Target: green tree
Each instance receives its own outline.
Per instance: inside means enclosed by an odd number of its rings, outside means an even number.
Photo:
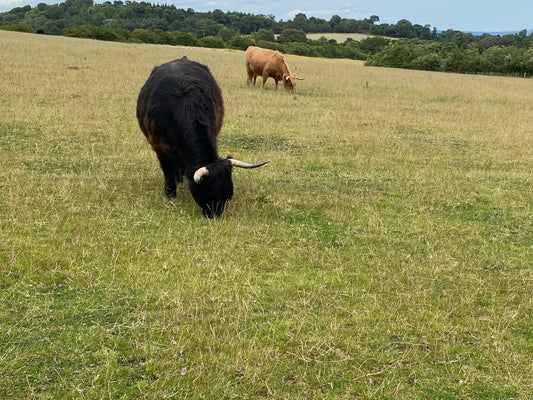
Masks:
[[[226,42],[230,41],[233,37],[237,36],[237,32],[233,30],[226,27],[224,27],[219,30],[218,35],[224,42]]]
[[[154,31],[147,29],[135,29],[132,33],[132,38],[136,41],[138,41],[142,43],[153,43],[153,44],[157,43],[157,36],[154,32]]]
[[[358,27],[359,25],[357,21],[353,19],[343,19],[338,25],[336,28],[336,32],[345,33],[357,32],[358,31]]]
[[[244,15],[240,18],[239,25],[239,29],[238,29],[241,34],[250,34],[257,31],[262,27],[264,19],[262,17],[251,15]]]
[[[444,68],[446,71],[453,72],[472,73],[481,71],[481,58],[478,52],[471,49],[455,48],[449,53],[444,61]]]
[[[220,9],[216,9],[211,13],[211,17],[215,22],[223,25],[227,25],[229,21],[229,19],[225,13],[221,10]]]
[[[35,33],[35,32],[31,25],[22,23],[23,24],[16,24],[4,25],[0,26],[0,29],[9,31],[22,32],[31,33]]]
[[[252,35],[256,41],[265,41],[274,42],[275,40],[275,35],[273,30],[261,29],[260,29]]]
[[[285,30],[279,35],[278,40],[281,43],[298,42],[305,43],[307,42],[307,38],[305,32],[301,30],[294,29],[290,28],[292,29],[287,29]]]
[[[415,45],[409,41],[396,41],[384,48],[368,60],[367,65],[387,67],[398,68],[410,68],[412,60],[416,58],[415,49]]]
[[[63,18],[65,14],[65,12],[63,8],[62,8],[58,5],[52,5],[48,7],[47,7],[44,13],[44,16],[49,19],[53,19],[55,20]]]
[[[439,54],[435,53],[429,53],[420,56],[412,60],[411,65],[412,69],[432,71],[438,71],[442,69],[442,62],[443,62],[442,58]]]
[[[413,26],[411,22],[405,19],[401,19],[403,20],[398,21],[396,25],[396,37],[405,38],[411,38],[416,37],[416,35],[413,30]]]
[[[390,39],[378,36],[370,36],[360,41],[359,46],[361,50],[371,55],[375,54],[377,53],[390,44]]]
[[[216,36],[220,30],[224,26],[219,24],[214,21],[207,18],[201,18],[192,16],[186,18],[181,30],[194,33],[199,38],[210,36]]]
[[[44,23],[44,25],[39,29],[41,29],[46,33],[52,35],[61,35],[63,30],[66,26],[66,22],[62,19],[58,19],[60,20],[49,20]]]
[[[329,23],[325,20],[320,18],[310,17],[307,22],[306,31],[306,32],[313,33],[322,33],[331,32],[331,28]]]
[[[294,29],[298,29],[303,31],[307,31],[307,19],[306,15],[302,13],[297,13],[293,19],[292,26]]]
[[[328,45],[328,41],[326,37],[325,36],[321,36],[320,38],[315,41],[315,43],[319,46],[324,46]]]
[[[208,36],[201,38],[198,42],[199,46],[209,48],[223,48],[225,47],[224,43],[220,37],[214,36]]]
[[[453,40],[453,42],[458,48],[462,49],[466,49],[468,44],[467,38],[465,34],[462,32],[458,32],[455,36]]]
[[[232,38],[227,44],[228,47],[233,49],[242,50],[246,50],[250,45],[254,45],[255,43],[253,39],[248,36],[244,36],[238,35]]]
[[[336,27],[341,23],[342,19],[339,15],[333,15],[330,20],[329,23],[333,32],[337,32]]]
[[[192,46],[197,46],[198,44],[198,40],[197,38],[193,33],[174,31],[172,31],[168,33],[170,41],[169,44],[173,45]]]

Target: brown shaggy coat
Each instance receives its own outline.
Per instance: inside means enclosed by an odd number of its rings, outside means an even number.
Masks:
[[[297,76],[291,73],[284,59],[284,57],[280,52],[253,46],[249,46],[245,53],[245,59],[247,74],[247,85],[253,84],[255,86],[257,76],[262,76],[262,88],[264,88],[265,83],[268,78],[271,77],[275,80],[276,88],[277,90],[279,81],[283,82],[285,89],[291,92],[296,84]]]

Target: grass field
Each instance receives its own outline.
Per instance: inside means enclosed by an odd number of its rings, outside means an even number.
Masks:
[[[533,80],[369,68],[355,62],[286,57],[291,69],[303,78],[293,94],[274,90],[271,80],[265,90],[246,86],[243,52],[103,42],[0,31],[0,399],[45,399],[531,399],[533,391],[533,128]],[[184,186],[173,203],[163,197],[163,177],[154,154],[139,129],[135,118],[136,97],[153,66],[185,55],[208,65],[222,88],[227,114],[219,140],[220,156],[229,154],[249,162],[272,161],[262,169],[234,171],[235,197],[220,220],[206,220]]]
[[[326,37],[328,40],[333,39],[339,43],[343,43],[349,38],[358,41],[365,39],[374,35],[372,35],[357,33],[308,33],[306,38],[313,40],[317,40],[322,37]]]

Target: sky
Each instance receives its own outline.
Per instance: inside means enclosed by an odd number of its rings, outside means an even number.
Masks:
[[[524,29],[533,29],[533,0],[449,0],[443,1],[417,0],[267,0],[145,0],[152,3],[173,4],[179,8],[191,8],[197,11],[210,11],[217,9],[224,11],[236,11],[254,14],[274,15],[277,21],[293,19],[294,15],[302,13],[309,17],[321,18],[329,21],[332,15],[338,15],[345,18],[363,19],[375,14],[380,17],[380,23],[395,23],[402,19],[408,19],[412,24],[429,25],[440,30],[452,29],[467,32],[471,31],[492,32],[517,31]],[[0,12],[8,11],[15,7],[27,5],[34,7],[39,3],[58,4],[65,0],[0,0]],[[94,0],[99,3],[104,0]]]

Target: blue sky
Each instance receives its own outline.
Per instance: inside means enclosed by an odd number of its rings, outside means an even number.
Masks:
[[[533,29],[533,0],[450,0],[442,1],[420,0],[303,0],[188,0],[177,1],[173,0],[144,0],[146,1],[173,4],[180,8],[191,8],[197,11],[207,11],[217,9],[224,11],[238,11],[256,14],[274,15],[278,21],[292,19],[295,14],[301,12],[308,17],[313,16],[329,20],[333,14],[346,18],[364,19],[372,15],[379,15],[381,23],[395,23],[401,19],[406,19],[414,24],[429,25],[440,30],[453,29],[464,31],[481,31],[485,32],[516,31],[524,29]],[[60,3],[64,0],[0,0],[0,12],[6,11],[18,6],[29,5],[33,7],[40,2],[51,4]]]

